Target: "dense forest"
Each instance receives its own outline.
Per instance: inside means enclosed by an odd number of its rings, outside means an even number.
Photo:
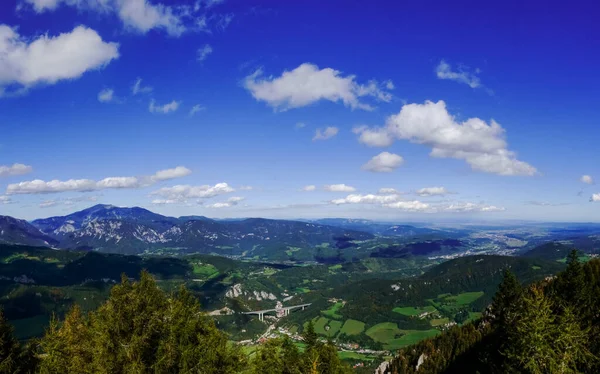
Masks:
[[[32,340],[22,347],[12,334],[12,328],[3,315],[0,315],[0,373],[160,373],[316,373],[339,374],[349,372],[350,368],[339,360],[335,346],[328,342],[320,342],[311,323],[303,334],[304,347],[302,351],[288,339],[274,339],[265,344],[249,359],[237,345],[229,343],[226,335],[215,327],[214,321],[201,310],[198,300],[182,286],[178,291],[168,294],[157,287],[156,282],[148,272],[142,272],[139,282],[132,282],[123,276],[121,283],[112,288],[109,299],[95,311],[85,314],[75,305],[62,321],[54,319],[42,339]]]
[[[507,270],[491,305],[481,320],[461,326],[456,326],[439,336],[400,350],[386,371],[393,374],[414,373],[600,373],[600,260],[592,260],[585,264],[580,263],[575,250],[569,256],[567,269],[554,277],[523,287],[513,274]]]

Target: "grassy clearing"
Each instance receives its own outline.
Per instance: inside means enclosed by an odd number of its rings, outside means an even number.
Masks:
[[[366,331],[366,334],[374,340],[385,344],[389,341],[393,340],[396,336],[401,334],[401,330],[399,330],[396,323],[389,322],[385,322],[373,326]]]
[[[385,349],[392,350],[399,349],[399,348],[414,344],[424,339],[435,336],[441,332],[437,329],[421,330],[398,330],[397,323],[385,322],[376,325],[367,330],[366,334],[374,340],[383,343]]]
[[[422,340],[439,335],[440,331],[436,329],[431,329],[429,330],[403,330],[402,333],[403,334],[400,338],[388,340],[387,342],[384,342],[384,348],[390,350],[395,350],[407,346],[415,344]]]
[[[198,276],[209,277],[210,277],[219,273],[218,269],[214,266],[211,264],[194,263],[193,266],[193,274]]]
[[[298,332],[298,327],[299,329],[298,325],[293,325],[293,326],[289,328],[290,333],[294,334]]]
[[[310,292],[310,289],[309,289],[305,287],[297,287],[295,290],[296,293],[306,293]]]
[[[482,314],[481,312],[469,312],[469,319],[468,317],[467,322],[475,320],[481,318]]]
[[[393,309],[394,312],[407,316],[417,316],[425,312],[434,312],[437,310],[432,306],[427,306],[423,307],[397,307]]]
[[[330,320],[324,317],[319,317],[317,321],[314,324],[314,326],[315,332],[321,335],[328,335],[328,333],[325,329],[325,327],[328,323],[329,321]]]
[[[340,264],[335,264],[337,265],[333,265],[328,268],[330,271],[334,271],[337,270],[342,269],[342,265]]]
[[[330,320],[328,327],[329,326],[328,336],[333,337],[335,337],[339,331],[342,326],[342,322],[334,320]]]
[[[340,333],[343,333],[347,335],[358,335],[362,333],[364,331],[365,327],[365,323],[355,320],[351,319],[347,319],[342,327]]]
[[[484,292],[478,291],[480,292],[468,292],[459,294],[456,296],[452,296],[445,298],[445,301],[453,301],[458,305],[467,305],[473,302],[484,295]]]
[[[342,360],[353,360],[368,361],[372,361],[376,359],[377,358],[376,356],[368,355],[360,353],[349,351],[338,351],[338,357]]]
[[[434,327],[440,326],[445,324],[449,323],[449,319],[447,318],[442,318],[438,319],[432,319],[430,322],[431,326]]]
[[[288,249],[285,252],[287,255],[291,257],[293,254],[293,253],[301,250],[301,248],[297,247],[289,247],[288,245]]]
[[[536,265],[532,266],[532,269],[535,270],[539,270],[542,268],[539,266],[534,266]]]
[[[342,302],[337,302],[327,310],[320,312],[324,315],[328,317],[337,319],[341,319],[344,317],[337,312],[342,308],[343,304]]]

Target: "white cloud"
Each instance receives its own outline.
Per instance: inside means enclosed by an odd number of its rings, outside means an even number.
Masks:
[[[210,54],[212,54],[213,50],[213,49],[209,44],[205,44],[203,47],[198,49],[197,52],[197,61],[202,62],[207,59]]]
[[[0,27],[0,92],[3,86],[18,85],[25,89],[40,83],[53,84],[61,80],[78,78],[87,71],[102,68],[114,59],[119,58],[118,43],[105,43],[97,32],[84,26],[78,26],[69,33],[63,33],[57,36],[51,37],[46,34],[32,40],[19,35],[15,29],[3,24]]]
[[[368,146],[373,147],[388,147],[393,143],[394,139],[392,135],[384,128],[377,127],[371,129],[365,126],[354,127],[352,131],[356,134],[359,134],[359,142]]]
[[[457,71],[453,71],[451,65],[446,62],[443,59],[436,68],[436,74],[439,79],[450,80],[469,85],[472,88],[477,88],[482,86],[480,79],[476,74],[478,73],[478,69],[474,73],[468,72],[465,68],[461,68]]]
[[[152,196],[158,196],[168,200],[174,200],[180,202],[193,198],[208,198],[236,191],[226,183],[218,183],[213,186],[209,185],[192,186],[190,185],[178,185],[171,187],[165,187],[151,193]]]
[[[163,181],[178,178],[184,177],[191,174],[192,172],[191,170],[183,166],[178,166],[174,168],[161,170],[155,173],[151,178],[155,181]]]
[[[114,90],[112,89],[107,89],[109,88],[101,90],[98,95],[98,100],[103,103],[110,102],[113,100],[114,96]]]
[[[326,185],[324,186],[324,190],[332,192],[352,192],[356,191],[356,188],[349,186],[345,184],[335,184],[331,185]]]
[[[197,113],[206,109],[206,108],[199,104],[197,104],[193,106],[190,111],[189,114],[190,117],[195,115]]]
[[[591,185],[594,184],[594,180],[593,179],[590,175],[583,175],[580,180],[583,183]]]
[[[225,202],[219,202],[207,205],[208,208],[226,208],[238,205],[240,201],[241,202],[245,199],[242,197],[231,197]]]
[[[154,5],[146,0],[117,0],[116,3],[118,14],[124,25],[132,29],[141,33],[145,33],[152,29],[159,28],[164,29],[170,36],[179,36],[186,31],[181,15],[176,14],[176,8],[159,4]]]
[[[37,179],[8,185],[6,191],[7,194],[38,194],[68,192],[86,192],[107,189],[126,189],[148,187],[160,181],[168,180],[185,176],[192,172],[183,166],[178,167],[159,171],[152,176],[132,177],[108,177],[98,181],[87,179],[72,179],[64,181],[57,180],[45,181]]]
[[[331,138],[337,135],[339,131],[339,129],[335,127],[327,127],[323,132],[321,129],[317,129],[314,136],[312,140],[314,141],[319,140],[326,140]]]
[[[0,195],[0,204],[8,204],[12,203],[12,200],[10,196],[2,195]]]
[[[263,77],[263,73],[260,69],[245,78],[243,84],[256,100],[265,102],[276,110],[284,111],[290,109],[302,107],[312,104],[321,100],[326,100],[334,102],[342,102],[347,106],[353,109],[374,110],[372,106],[360,101],[360,98],[371,97],[379,101],[390,102],[392,97],[389,93],[374,80],[370,81],[365,85],[357,84],[354,75],[341,76],[341,72],[330,68],[319,69],[315,64],[305,63],[290,71],[284,71],[280,77]]]
[[[151,100],[149,107],[149,111],[152,113],[159,113],[166,114],[170,112],[176,111],[179,107],[180,103],[174,100],[172,102],[162,105],[157,105],[155,104],[155,100]]]
[[[380,188],[378,192],[378,194],[401,194],[401,192],[393,188]]]
[[[95,189],[118,189],[137,188],[141,187],[141,181],[136,177],[109,177],[101,180],[96,183]]]
[[[161,205],[174,204],[178,204],[182,202],[182,201],[171,199],[155,199],[150,202],[154,205]]]
[[[299,123],[296,123],[295,127],[299,129],[302,128],[306,127],[306,124],[302,122],[297,122]]]
[[[397,209],[409,212],[435,213],[466,212],[492,212],[503,211],[506,209],[490,205],[478,204],[467,202],[456,202],[437,204],[426,203],[416,200],[404,200],[400,194],[396,190],[387,188],[382,188],[378,194],[350,194],[344,198],[331,200],[330,204],[338,205],[349,204],[374,204],[383,207]]]
[[[600,202],[600,193],[595,193],[597,194],[593,194],[590,198],[590,202]]]
[[[505,208],[488,205],[477,204],[468,202],[458,202],[452,203],[438,208],[438,211],[449,212],[494,212],[505,211]]]
[[[412,201],[399,201],[383,205],[383,206],[409,212],[426,212],[431,211],[430,205],[426,203],[421,202],[417,200]]]
[[[47,208],[56,206],[59,203],[55,200],[48,200],[40,203],[39,206],[41,208]]]
[[[8,194],[33,194],[50,193],[72,191],[86,192],[96,190],[96,182],[88,179],[80,179],[78,180],[72,179],[65,181],[54,180],[46,182],[42,180],[37,179],[30,181],[22,182],[14,184],[8,184],[6,192]]]
[[[384,172],[388,173],[400,167],[404,162],[404,160],[401,156],[387,152],[383,152],[371,158],[366,164],[365,163],[362,167],[363,170],[374,172]]]
[[[227,27],[233,18],[233,14],[217,14],[213,11],[209,12],[206,10],[218,1],[204,1],[204,8],[199,1],[196,5],[186,4],[166,5],[155,0],[21,0],[21,4],[26,3],[32,5],[33,10],[39,13],[56,10],[60,4],[75,7],[81,11],[95,11],[104,15],[113,15],[119,18],[125,27],[130,31],[144,34],[151,30],[163,30],[170,36],[177,37],[188,31],[196,31],[211,32],[211,27],[223,30]]]
[[[309,191],[314,191],[316,190],[316,186],[314,185],[307,185],[302,188],[302,191],[311,192]]]
[[[331,200],[331,203],[336,205],[347,204],[390,204],[396,202],[400,200],[400,196],[397,194],[382,194],[384,195],[376,194],[367,194],[363,195],[359,194],[351,194],[344,198]]]
[[[432,148],[430,156],[442,158],[453,158],[465,160],[475,170],[502,175],[523,175],[530,176],[538,174],[536,168],[525,162],[518,160],[515,153],[507,149],[508,144],[505,139],[505,131],[498,123],[493,120],[489,124],[478,118],[471,118],[463,122],[457,122],[455,118],[448,113],[445,102],[440,100],[436,103],[427,100],[424,104],[410,104],[404,105],[399,113],[388,117],[385,129],[378,129],[372,130],[378,132],[385,131],[392,137],[428,146]]]
[[[450,193],[443,187],[428,187],[426,188],[422,188],[416,191],[417,195],[425,197],[430,196],[444,196]]]
[[[0,165],[0,177],[4,177],[22,175],[27,174],[33,171],[33,169],[31,166],[18,163],[16,163],[11,166],[8,166]]]
[[[137,78],[131,89],[132,90],[132,94],[135,95],[139,93],[148,93],[152,91],[154,89],[150,86],[142,86],[142,80],[141,78]]]
[[[384,82],[386,89],[391,90],[395,89],[395,85],[394,84],[391,80],[388,80]]]
[[[249,191],[255,189],[251,186],[245,185],[247,186],[241,186],[240,185],[239,190],[244,191]]]

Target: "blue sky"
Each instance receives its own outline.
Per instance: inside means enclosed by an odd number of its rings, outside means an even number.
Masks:
[[[591,1],[576,1],[565,7],[508,1],[494,5],[477,2],[436,2],[436,6],[414,2],[173,0],[6,0],[0,6],[0,213],[26,219],[64,214],[98,203],[143,207],[172,216],[198,214],[214,217],[258,216],[284,218],[353,217],[406,221],[527,219],[558,221],[600,221],[599,112],[600,28],[593,17],[600,9]]]

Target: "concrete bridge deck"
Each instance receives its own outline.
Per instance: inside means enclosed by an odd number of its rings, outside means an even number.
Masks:
[[[307,303],[309,304],[304,304],[284,307],[271,309],[262,310],[245,312],[241,313],[243,314],[255,314],[259,316],[259,320],[262,321],[264,320],[264,314],[266,313],[283,311],[285,316],[289,315],[290,310],[301,308],[303,310],[307,307],[311,305],[311,303]]]

